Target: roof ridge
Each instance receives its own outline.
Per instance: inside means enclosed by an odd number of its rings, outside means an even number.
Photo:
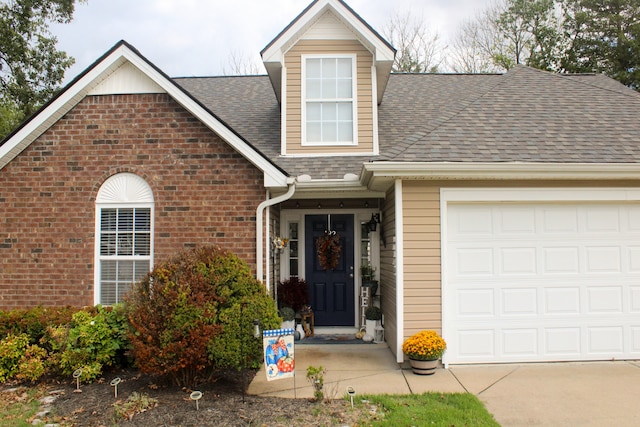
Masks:
[[[640,93],[626,86],[620,82],[600,72],[565,73],[544,70],[520,64],[517,64],[512,70],[516,68],[553,76],[553,78],[559,78],[564,80],[571,79],[572,82],[598,89],[626,96],[635,97],[640,96]],[[595,79],[600,79],[604,78],[609,80],[618,84],[620,89],[616,89],[595,84],[582,79],[574,78],[575,77],[592,77]]]

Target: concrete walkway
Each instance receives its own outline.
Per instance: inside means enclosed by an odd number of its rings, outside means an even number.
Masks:
[[[480,365],[455,366],[449,369],[440,369],[432,376],[415,376],[408,367],[404,370],[400,367],[386,344],[362,344],[350,345],[333,344],[329,345],[299,345],[295,346],[296,378],[268,382],[263,368],[249,386],[248,393],[253,395],[306,398],[312,397],[313,391],[306,379],[306,367],[323,365],[327,372],[325,378],[325,394],[336,399],[345,395],[347,387],[353,387],[358,395],[369,394],[418,394],[429,391],[444,392],[470,392],[477,396],[503,427],[524,426],[640,426],[640,362],[598,362],[530,364]]]

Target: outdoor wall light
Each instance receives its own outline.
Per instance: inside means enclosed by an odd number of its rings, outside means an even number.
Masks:
[[[254,319],[253,322],[253,336],[256,338],[260,338],[261,331],[260,330],[260,322],[258,319]]]
[[[369,231],[375,231],[377,230],[377,226],[380,222],[380,215],[381,214],[377,213],[376,214],[372,214],[371,219],[370,221],[366,223]]]

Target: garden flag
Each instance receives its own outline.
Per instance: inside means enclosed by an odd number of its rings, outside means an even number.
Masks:
[[[277,329],[263,331],[263,341],[265,368],[268,381],[285,378],[294,377],[294,329]]]

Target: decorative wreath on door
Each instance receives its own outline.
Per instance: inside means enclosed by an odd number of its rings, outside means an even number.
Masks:
[[[321,267],[325,270],[334,270],[338,265],[338,264],[342,249],[340,235],[335,231],[325,231],[324,235],[319,237],[316,242],[316,247],[318,259]]]

